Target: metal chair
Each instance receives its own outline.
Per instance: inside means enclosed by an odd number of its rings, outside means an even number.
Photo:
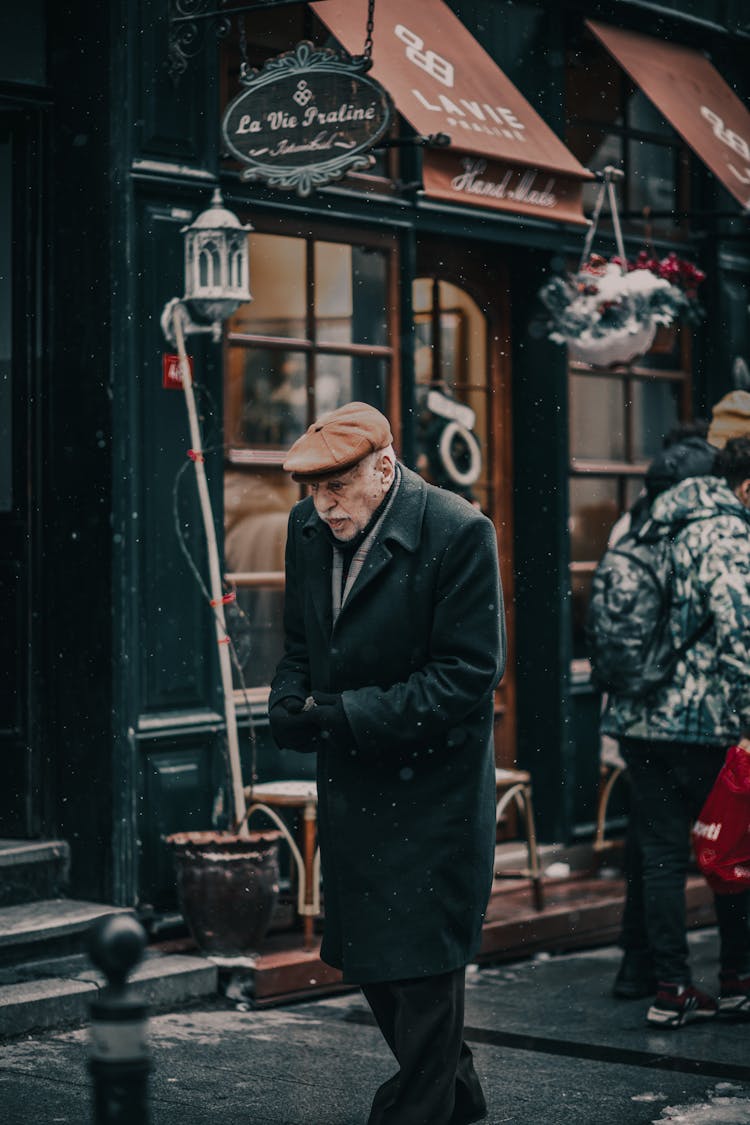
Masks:
[[[317,789],[315,781],[289,780],[264,783],[245,788],[245,797],[248,802],[247,819],[258,812],[262,812],[269,817],[284,835],[295,863],[297,871],[297,912],[303,919],[305,947],[309,949],[314,945],[314,918],[320,914],[320,849],[316,847],[317,829]],[[285,822],[276,810],[282,808],[303,809],[304,827],[303,850],[302,854]]]
[[[601,770],[600,790],[597,807],[596,824],[596,830],[593,848],[595,853],[599,855],[615,846],[615,842],[605,840],[607,809],[612,791],[617,781],[625,772],[625,767],[608,763],[602,763]]]
[[[535,908],[541,912],[544,908],[544,900],[542,879],[538,856],[533,808],[531,777],[528,772],[515,769],[496,768],[495,775],[497,800],[496,807],[496,824],[498,824],[508,804],[513,800],[524,822],[528,860],[528,866],[520,871],[502,871],[502,877],[514,877],[529,878],[532,883]]]

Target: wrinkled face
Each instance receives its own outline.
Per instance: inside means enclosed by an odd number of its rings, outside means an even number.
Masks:
[[[335,538],[343,542],[349,541],[365,528],[371,517],[382,501],[393,480],[394,466],[389,455],[382,451],[371,455],[347,471],[312,482],[310,486],[316,511],[321,519],[327,524]]]

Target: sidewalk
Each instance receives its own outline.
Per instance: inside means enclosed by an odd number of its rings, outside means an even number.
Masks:
[[[646,1125],[668,1121],[685,1125],[742,1125],[750,1122],[750,1024],[716,1022],[655,1034],[644,1024],[645,1002],[612,1001],[609,994],[620,951],[610,947],[599,950],[470,970],[467,993],[467,1034],[490,1105],[489,1125]],[[151,1125],[364,1125],[374,1088],[394,1071],[393,1062],[358,993],[264,1011],[240,1010],[223,1002],[151,1019],[154,1071],[151,1083]],[[90,1120],[85,1031],[68,1031],[7,1041],[0,1051],[0,1117],[4,1125],[83,1125]],[[716,931],[704,930],[690,935],[696,983],[715,992]]]

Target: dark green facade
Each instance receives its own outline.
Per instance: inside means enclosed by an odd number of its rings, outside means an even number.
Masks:
[[[183,396],[162,389],[160,313],[166,301],[183,292],[182,227],[207,204],[217,182],[229,207],[250,215],[309,216],[363,231],[388,226],[399,238],[402,279],[402,406],[409,417],[412,361],[408,295],[415,266],[415,240],[429,233],[460,244],[503,247],[511,262],[514,542],[518,763],[533,773],[538,828],[543,841],[569,841],[590,836],[598,782],[597,696],[571,675],[568,509],[568,397],[565,352],[528,329],[539,281],[554,260],[580,253],[581,230],[559,224],[404,198],[368,200],[339,186],[305,200],[244,183],[221,165],[218,49],[211,29],[177,84],[168,76],[169,0],[116,0],[94,6],[73,0],[31,13],[25,35],[46,61],[30,80],[7,69],[0,77],[0,114],[15,138],[12,345],[14,494],[7,551],[0,564],[5,596],[4,643],[12,688],[1,720],[8,753],[0,809],[0,836],[63,836],[73,847],[72,888],[77,895],[167,912],[174,907],[173,876],[164,838],[169,832],[210,826],[222,775],[222,710],[212,621],[180,552],[174,528],[173,485],[188,445]],[[545,3],[455,0],[450,5],[546,122],[563,135],[566,48],[588,16],[708,50],[746,103],[750,23],[743,3],[582,2]],[[708,171],[695,161],[690,249],[707,273],[707,321],[694,335],[692,359],[694,413],[703,413],[732,386],[737,356],[750,363],[750,239],[738,210]],[[300,762],[272,747],[261,707],[257,710],[260,780],[300,775]],[[218,404],[222,395],[222,360],[216,344],[190,342],[202,380]],[[192,480],[185,478],[177,504],[199,560],[202,546]],[[217,514],[222,504],[220,458],[208,466]],[[402,453],[411,460],[415,435],[405,426]]]

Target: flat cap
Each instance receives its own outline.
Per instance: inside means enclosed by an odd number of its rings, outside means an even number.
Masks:
[[[293,479],[302,481],[332,474],[352,467],[370,453],[388,447],[393,441],[390,425],[386,417],[373,407],[361,402],[352,402],[320,416],[292,446],[282,467],[292,474]]]
[[[724,396],[713,408],[711,424],[706,438],[713,446],[722,449],[731,438],[750,436],[750,391],[736,390]]]

